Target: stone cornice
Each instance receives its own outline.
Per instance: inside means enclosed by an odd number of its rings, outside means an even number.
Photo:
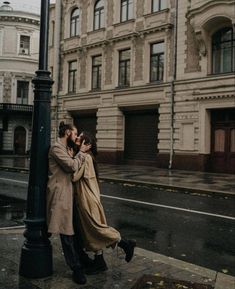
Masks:
[[[89,44],[70,49],[62,52],[63,55],[72,54],[72,53],[76,53],[79,51],[86,51],[89,49],[97,47],[104,47],[108,45],[112,45],[117,42],[123,41],[131,39],[132,40],[138,38],[138,37],[143,38],[147,35],[153,33],[162,31],[166,31],[170,30],[173,26],[172,24],[166,24],[152,28],[143,30],[137,32],[133,32],[128,34],[117,37],[112,38],[103,40],[103,41],[96,42]]]
[[[30,18],[23,16],[6,15],[0,15],[0,22],[12,22],[28,24],[39,26],[40,25],[40,21],[36,19]]]
[[[80,93],[70,94],[60,94],[59,97],[65,99],[73,99],[78,96],[80,100],[82,97],[87,98],[96,98],[101,96],[102,95],[110,94],[111,93],[115,96],[130,94],[135,94],[149,92],[163,92],[167,87],[169,88],[171,83],[167,82],[163,82],[165,83],[157,84],[150,84],[138,86],[134,86],[126,88],[122,88],[110,89],[102,90],[98,92],[96,91],[88,91]]]
[[[235,97],[235,93],[219,93],[215,94],[211,93],[212,94],[198,94],[194,95],[194,99],[196,100],[200,100],[217,99],[233,98]]]
[[[186,17],[190,19],[191,18],[198,14],[200,14],[204,11],[210,9],[208,8],[214,7],[220,5],[230,5],[234,4],[234,0],[211,0],[206,3],[203,4],[199,7],[191,9],[189,9],[188,14],[187,12]]]

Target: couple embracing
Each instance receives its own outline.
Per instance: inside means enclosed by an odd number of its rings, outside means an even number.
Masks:
[[[134,253],[135,241],[122,239],[120,233],[115,229],[107,225],[104,210],[100,200],[100,193],[98,181],[98,172],[96,160],[97,150],[96,139],[87,132],[82,132],[78,137],[76,127],[72,125],[61,122],[59,128],[59,137],[57,141],[51,148],[49,152],[49,170],[47,196],[47,216],[48,232],[59,234],[65,259],[67,264],[73,272],[73,281],[79,284],[86,284],[86,279],[85,274],[95,274],[101,271],[107,270],[107,266],[103,256],[103,249],[107,247],[115,248],[117,246],[121,247],[125,253],[125,259],[128,263],[132,258]],[[94,251],[94,259],[89,258],[87,251]]]

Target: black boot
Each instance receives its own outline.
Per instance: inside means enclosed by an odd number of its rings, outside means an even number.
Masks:
[[[106,271],[108,269],[105,261],[103,257],[103,254],[99,254],[101,255],[95,255],[95,258],[93,262],[92,266],[89,267],[85,269],[85,273],[88,275],[91,275],[96,274],[100,272]]]
[[[130,262],[134,254],[134,249],[136,245],[136,241],[132,240],[127,240],[121,239],[121,240],[118,244],[119,247],[123,249],[126,255],[125,258],[126,262]]]
[[[86,284],[87,281],[85,276],[81,267],[78,268],[77,267],[74,271],[73,269],[73,273],[72,277],[74,282],[78,284]]]
[[[85,268],[88,268],[92,266],[94,261],[92,260],[84,250],[81,250],[79,253],[79,257],[82,265],[84,269]]]

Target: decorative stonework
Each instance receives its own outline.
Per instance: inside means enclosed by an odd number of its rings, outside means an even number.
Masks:
[[[143,38],[139,37],[137,37],[134,39],[135,55],[135,69],[134,80],[137,81],[143,80],[143,57],[144,53],[143,52],[144,46],[144,42]]]
[[[107,25],[110,26],[113,24],[113,1],[107,1]]]
[[[206,51],[205,44],[203,47],[203,44],[202,39],[200,43],[197,37],[197,39],[196,39],[193,28],[188,21],[186,24],[187,25],[187,29],[186,33],[187,37],[186,44],[187,45],[186,52],[186,67],[185,72],[191,72],[200,71],[199,61],[200,59],[199,55],[199,51],[204,57],[206,53]]]
[[[3,84],[3,102],[6,103],[11,103],[11,95],[12,91],[11,87],[12,83],[12,78],[11,74],[7,73],[6,73],[4,77]]]
[[[144,1],[142,0],[137,0],[137,8],[136,11],[137,9],[136,15],[137,13],[137,18],[142,17],[144,13]]]
[[[202,56],[206,56],[207,54],[207,50],[205,40],[202,35],[202,32],[200,31],[196,31],[195,34],[197,40],[199,51]]]
[[[82,4],[82,18],[81,29],[81,33],[84,34],[87,32],[88,26],[87,17],[88,19],[87,13],[88,15],[88,1],[83,1]]]
[[[81,50],[80,51],[80,56],[79,54],[80,62],[80,68],[81,66],[80,73],[80,88],[83,89],[81,88],[86,88],[86,78],[87,64],[86,66],[87,62],[87,50],[85,49]]]
[[[11,16],[1,15],[0,18],[0,22],[9,22],[22,23],[31,24],[37,26],[41,25],[40,24],[40,21],[35,19],[23,17],[15,16]]]
[[[205,95],[205,94],[200,95],[200,93],[195,93],[194,95],[194,99],[197,100],[201,100],[216,99],[220,99],[235,98],[235,94],[234,93],[230,93],[224,94],[223,93],[219,94],[209,94]]]
[[[111,85],[112,83],[112,79],[113,63],[113,46],[109,44],[105,46],[105,85]]]

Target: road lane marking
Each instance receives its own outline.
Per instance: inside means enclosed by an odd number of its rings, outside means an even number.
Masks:
[[[114,196],[112,196],[101,194],[102,197],[107,198],[119,200],[123,201],[128,202],[145,205],[163,208],[176,210],[185,212],[197,214],[202,215],[210,216],[224,219],[235,220],[235,217],[228,216],[224,215],[215,214],[207,212],[200,211],[188,209],[177,207],[160,204],[153,203],[140,201],[132,199],[123,198]],[[0,180],[3,180],[18,183],[16,182],[23,184],[28,184],[28,182],[24,181],[9,179],[4,178],[0,178]]]
[[[25,225],[21,225],[17,226],[13,226],[5,227],[0,227],[0,230],[4,230],[15,229],[22,229],[26,228]]]
[[[24,184],[28,184],[28,182],[24,181],[16,180],[12,179],[2,178],[0,176],[0,180],[7,181],[11,182]]]
[[[146,202],[130,199],[117,197],[113,196],[105,195],[101,194],[102,197],[119,200],[128,202],[140,204],[157,207],[163,208],[176,210],[181,211],[198,214],[203,215],[211,216],[224,219],[235,220],[235,217],[228,216],[224,215],[215,214],[201,211],[194,210],[177,207],[160,204]]]

